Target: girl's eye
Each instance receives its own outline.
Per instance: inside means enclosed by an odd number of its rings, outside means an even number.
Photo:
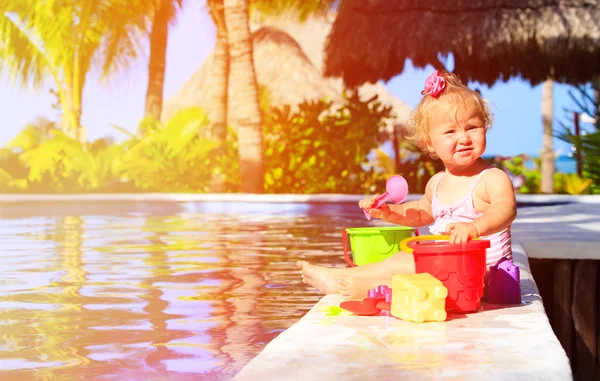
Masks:
[[[443,133],[445,134],[450,134],[454,133],[454,130],[449,130],[445,132]]]

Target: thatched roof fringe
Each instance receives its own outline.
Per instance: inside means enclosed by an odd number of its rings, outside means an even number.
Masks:
[[[338,104],[343,102],[341,79],[324,78],[321,69],[312,61],[319,58],[329,27],[320,24],[306,27],[310,38],[304,43],[310,45],[311,58],[307,55],[299,42],[283,30],[276,27],[262,26],[253,32],[254,60],[258,84],[267,88],[272,106],[280,106],[286,104],[294,106],[306,100],[328,99]],[[213,55],[210,55],[178,92],[167,100],[162,115],[162,120],[168,120],[182,107],[193,106],[206,107],[214,95],[213,82],[210,76],[213,63]],[[389,93],[384,87],[379,85],[366,85],[360,88],[361,100],[377,94],[382,103],[392,106],[396,119],[389,123],[403,123],[407,120],[410,109],[402,102]],[[237,105],[229,103],[229,116]],[[320,41],[315,34],[315,30],[322,31]],[[316,52],[318,57],[312,57]]]
[[[498,80],[507,80],[512,77],[521,77],[534,85],[550,77],[559,82],[581,83],[600,73],[600,5],[599,1],[569,0],[495,0],[454,1],[450,0],[423,0],[419,2],[404,0],[344,0],[326,44],[325,74],[343,78],[347,85],[354,86],[383,79],[388,80],[403,71],[406,59],[410,59],[417,68],[430,64],[439,67],[439,57],[454,56],[454,71],[466,80],[474,80],[491,85]]]
[[[352,11],[369,15],[393,15],[394,13],[403,14],[414,12],[419,13],[428,12],[432,13],[455,14],[461,14],[465,12],[477,12],[486,13],[497,11],[539,11],[554,7],[561,8],[578,8],[586,10],[598,10],[599,4],[595,1],[563,1],[559,0],[547,1],[538,1],[536,5],[531,1],[467,1],[462,4],[438,2],[429,3],[425,2],[405,1],[388,1],[382,6],[376,2],[369,4],[359,6],[353,3],[348,6]]]

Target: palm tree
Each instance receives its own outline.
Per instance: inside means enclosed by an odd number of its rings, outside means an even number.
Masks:
[[[333,11],[334,6],[339,0],[250,0],[208,0],[210,12],[217,29],[217,41],[211,64],[211,76],[215,96],[212,103],[208,108],[208,113],[211,120],[211,133],[214,138],[221,140],[225,139],[226,133],[228,102],[234,103],[237,114],[233,119],[238,126],[240,168],[242,179],[242,191],[250,193],[262,193],[264,189],[264,176],[262,142],[262,128],[257,85],[252,52],[252,42],[248,20],[248,7],[251,6],[254,14],[268,17],[290,14],[301,20],[305,20],[312,15],[326,15]],[[230,81],[232,92],[228,94]]]
[[[554,185],[555,163],[553,140],[553,85],[554,83],[552,79],[546,79],[542,85],[542,94],[541,111],[543,130],[541,160],[541,193],[545,193],[549,194],[554,193]]]
[[[211,66],[211,76],[214,89],[212,101],[208,106],[207,112],[211,123],[211,134],[212,138],[218,141],[224,141],[226,136],[227,122],[228,86],[229,66],[230,60],[226,26],[225,22],[224,7],[223,0],[207,0],[211,16],[216,27],[216,44],[213,52]]]
[[[40,85],[48,78],[52,78],[59,98],[62,113],[61,127],[65,134],[84,143],[86,139],[85,131],[80,122],[83,92],[88,74],[94,67],[100,70],[102,79],[108,78],[118,70],[129,65],[139,55],[142,33],[147,27],[147,19],[142,12],[144,0],[53,1],[37,0],[3,0],[0,7],[0,68],[7,68],[13,80],[26,84]]]
[[[166,53],[169,23],[174,21],[177,10],[181,8],[183,4],[183,0],[155,0],[153,4],[150,4],[150,9],[152,16],[152,24],[149,38],[150,42],[150,53],[148,67],[148,81],[145,108],[145,117],[160,120],[163,102],[163,93],[166,62]]]
[[[259,107],[258,88],[253,59],[252,42],[248,18],[248,0],[224,0],[224,12],[230,59],[229,79],[232,91],[228,98],[233,104],[236,114],[234,118],[237,128],[239,143],[238,151],[240,162],[240,170],[242,177],[242,192],[251,193],[264,193],[264,173],[262,131],[261,116]]]

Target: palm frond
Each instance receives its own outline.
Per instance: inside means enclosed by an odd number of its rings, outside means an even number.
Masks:
[[[101,80],[109,80],[113,78],[116,73],[129,69],[136,60],[144,54],[144,42],[146,38],[146,34],[145,27],[123,23],[107,30],[103,37],[103,40],[93,60],[99,63],[98,67],[101,71]]]
[[[41,49],[39,43],[32,34],[27,31],[27,22],[25,18],[26,9],[23,8],[18,1],[6,0],[0,7],[0,71],[6,70],[12,80],[22,85],[32,84],[37,87],[42,84],[44,77],[48,70],[48,62],[44,53]]]

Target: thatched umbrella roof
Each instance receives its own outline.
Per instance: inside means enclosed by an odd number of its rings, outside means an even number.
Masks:
[[[260,85],[266,86],[269,92],[270,98],[274,105],[291,104],[295,105],[305,100],[328,98],[339,101],[341,95],[335,89],[324,82],[322,74],[313,66],[296,41],[284,32],[274,28],[266,27],[260,29],[253,33],[254,57],[257,80]],[[180,107],[193,105],[198,106],[208,105],[213,94],[212,87],[213,83],[210,79],[210,67],[213,63],[212,53],[201,66],[175,95],[166,101],[163,113],[165,119],[171,117]],[[229,104],[230,111],[235,105]]]
[[[325,75],[343,78],[347,85],[354,86],[383,79],[388,80],[403,71],[406,58],[410,58],[417,68],[431,64],[438,68],[442,67],[437,54],[454,56],[454,71],[465,80],[474,80],[490,85],[499,80],[505,81],[514,76],[519,76],[535,85],[551,77],[557,82],[580,83],[588,81],[600,73],[600,5],[598,0],[411,0],[343,0],[326,45]]]
[[[322,71],[322,62],[324,42],[331,26],[323,21],[311,21],[301,24],[287,21],[281,23],[271,20],[271,24],[258,26],[253,33],[254,61],[258,84],[267,87],[272,105],[277,106],[285,104],[296,105],[305,100],[329,99],[335,102],[340,102],[343,85],[342,80],[335,78],[324,78]],[[213,93],[210,77],[210,67],[213,63],[211,54],[179,91],[166,101],[162,115],[163,120],[168,120],[180,107],[208,105]],[[362,86],[359,90],[359,95],[364,99],[377,94],[382,102],[392,106],[398,123],[403,123],[407,120],[410,108],[390,93],[380,84]],[[236,106],[229,104],[230,109]]]

